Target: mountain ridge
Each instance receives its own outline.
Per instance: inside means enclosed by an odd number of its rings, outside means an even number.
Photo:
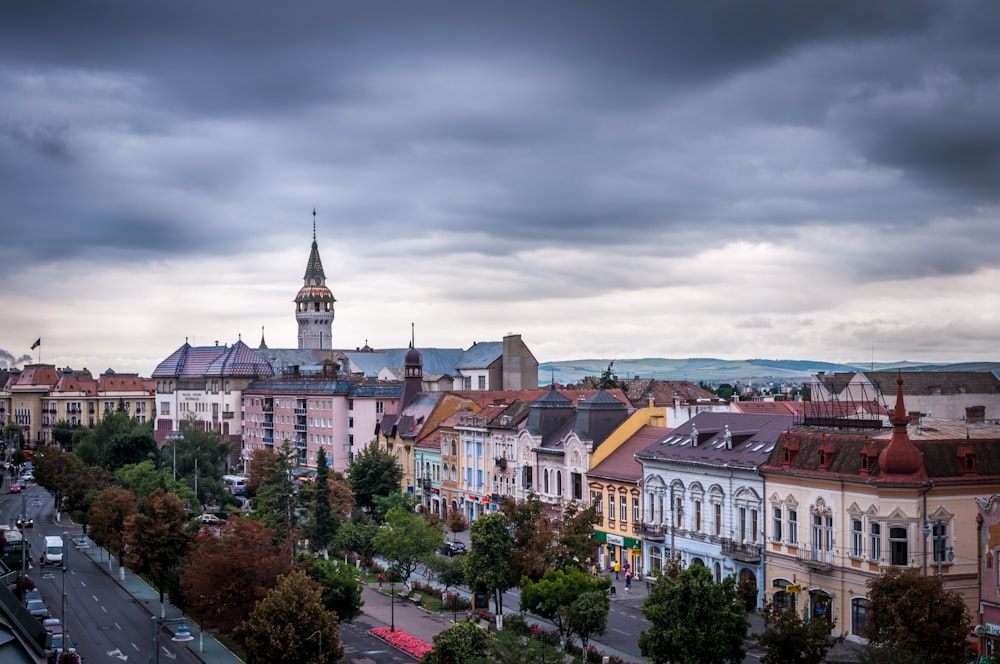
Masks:
[[[893,371],[1000,371],[1000,362],[974,361],[955,363],[921,363],[908,361],[839,363],[808,360],[777,360],[760,358],[737,360],[703,357],[678,359],[658,358],[608,359],[593,358],[544,362],[539,365],[540,383],[546,383],[546,378],[563,385],[578,382],[587,376],[600,376],[611,366],[613,374],[621,378],[654,378],[660,380],[687,380],[694,383],[704,382],[713,383],[727,382],[754,383],[800,383],[821,372]]]

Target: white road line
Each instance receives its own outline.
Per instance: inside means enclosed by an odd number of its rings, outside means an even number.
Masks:
[[[92,595],[92,597],[95,602],[99,602],[100,601],[96,595]]]
[[[122,629],[122,628],[116,621],[114,624],[117,630],[118,629],[120,632]]]
[[[106,614],[107,612],[107,611],[106,607],[102,605],[101,608]]]
[[[132,647],[138,652],[140,651],[139,647],[133,642],[132,644],[131,642]]]
[[[626,635],[630,634],[629,633],[625,631],[616,628],[612,628],[613,631]]]

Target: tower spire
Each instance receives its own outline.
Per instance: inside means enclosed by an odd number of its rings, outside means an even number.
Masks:
[[[313,242],[316,242],[316,209],[314,206],[313,213]]]
[[[296,309],[296,318],[299,329],[298,348],[303,349],[323,349],[331,347],[335,297],[326,285],[326,280],[316,238],[316,209],[313,208],[313,238],[302,286],[295,299]]]

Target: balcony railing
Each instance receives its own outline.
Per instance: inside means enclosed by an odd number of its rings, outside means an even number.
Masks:
[[[833,552],[803,547],[799,547],[796,554],[799,563],[815,571],[828,571],[832,569],[833,565]]]
[[[306,408],[295,407],[297,408],[294,408],[294,413],[297,415],[306,415],[306,412],[307,414]]]
[[[656,537],[662,537],[664,534],[664,524],[649,523],[643,522],[641,525],[641,532],[647,536]]]
[[[222,415],[223,419],[227,420],[229,419],[233,419],[235,414],[234,411],[223,411]]]
[[[759,562],[760,560],[762,549],[761,545],[753,543],[742,543],[729,539],[721,539],[721,551],[723,555],[729,556],[736,560],[749,563]]]

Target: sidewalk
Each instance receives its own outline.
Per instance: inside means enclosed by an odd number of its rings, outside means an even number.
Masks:
[[[137,603],[145,607],[151,616],[160,616],[160,606],[159,593],[139,577],[126,568],[123,581],[117,559],[110,556],[107,551],[97,546],[88,538],[89,547],[85,548],[77,548],[79,552],[85,555],[121,585],[125,591],[135,599]],[[242,664],[241,660],[221,644],[209,633],[203,633],[200,627],[194,619],[188,619],[186,624],[194,639],[187,644],[189,651],[206,664]],[[167,619],[180,619],[185,617],[180,610],[165,601],[164,610]],[[181,624],[167,624],[165,628],[173,634]],[[78,544],[74,538],[73,545]]]

